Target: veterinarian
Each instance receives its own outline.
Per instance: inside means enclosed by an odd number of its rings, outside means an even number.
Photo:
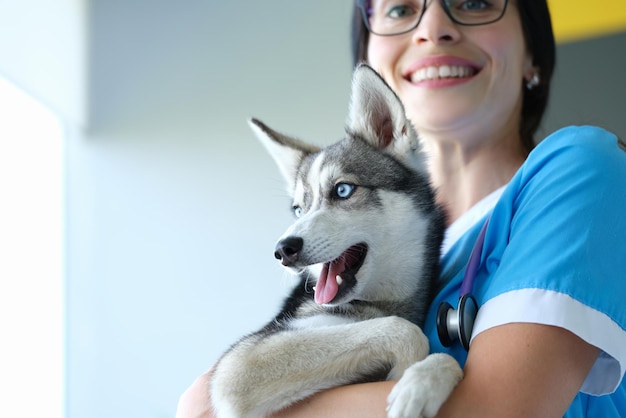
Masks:
[[[357,1],[354,9],[353,48],[355,63],[365,61],[378,70],[402,100],[430,158],[431,179],[448,214],[449,225],[443,251],[441,280],[424,327],[433,352],[449,352],[464,366],[465,377],[437,415],[443,417],[626,417],[626,389],[623,378],[626,367],[626,310],[623,305],[626,292],[626,146],[614,135],[596,127],[567,127],[542,140],[535,148],[535,133],[546,107],[555,60],[555,46],[546,0],[436,1],[409,0],[392,7],[394,2],[383,0]],[[286,417],[385,417],[386,398],[395,382],[382,382],[341,387],[322,392],[278,415]],[[467,352],[457,340],[449,347],[442,346],[437,331],[438,308],[443,301],[457,307],[465,266],[481,229],[489,217],[471,292],[479,307]],[[200,376],[181,397],[177,418],[211,417],[207,375]]]

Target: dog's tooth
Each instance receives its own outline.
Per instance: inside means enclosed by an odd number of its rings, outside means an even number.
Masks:
[[[338,285],[341,285],[343,281],[342,277],[339,275],[336,276],[336,281]]]
[[[312,287],[313,291],[316,291],[316,286],[314,286]]]

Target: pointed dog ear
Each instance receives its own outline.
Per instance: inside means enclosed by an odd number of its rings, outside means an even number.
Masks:
[[[352,92],[347,127],[348,134],[361,138],[376,147],[385,151],[406,162],[420,150],[420,145],[415,131],[405,114],[404,108],[399,98],[379,74],[366,64],[360,64],[355,70],[352,81]]]
[[[320,151],[320,148],[280,133],[270,128],[259,120],[253,118],[249,120],[249,124],[258,138],[270,154],[278,166],[281,173],[287,183],[289,194],[293,193],[297,171],[302,161],[306,155]]]

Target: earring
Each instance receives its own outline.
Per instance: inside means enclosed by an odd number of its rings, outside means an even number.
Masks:
[[[540,78],[538,73],[534,73],[532,77],[526,84],[526,88],[529,90],[531,90],[538,86],[540,83]]]

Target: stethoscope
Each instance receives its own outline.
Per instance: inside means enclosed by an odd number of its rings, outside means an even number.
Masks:
[[[472,250],[463,278],[460,290],[458,306],[456,310],[449,303],[445,301],[440,304],[437,314],[437,331],[441,344],[446,347],[450,347],[458,338],[465,350],[469,350],[469,344],[476,317],[478,310],[478,306],[475,299],[472,295],[474,280],[477,273],[489,219],[487,219],[482,228]]]

